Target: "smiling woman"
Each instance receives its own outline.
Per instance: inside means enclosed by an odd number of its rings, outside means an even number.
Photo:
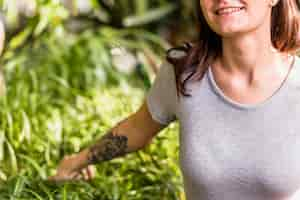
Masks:
[[[300,160],[298,155],[300,151],[299,119],[300,115],[300,91],[300,60],[296,55],[300,47],[300,9],[297,0],[198,0],[199,27],[200,31],[198,41],[168,50],[167,60],[173,65],[176,82],[177,94],[180,100],[176,101],[170,97],[166,106],[171,104],[180,124],[180,164],[184,179],[185,192],[188,200],[231,200],[235,199],[252,200],[278,200],[295,199],[299,197],[300,183]],[[161,100],[152,98],[155,94],[150,94],[148,100],[153,116]],[[161,91],[150,91],[156,94],[164,93],[163,88],[172,88],[167,86],[161,86]],[[160,85],[171,84],[166,81]],[[165,79],[171,81],[166,74]]]

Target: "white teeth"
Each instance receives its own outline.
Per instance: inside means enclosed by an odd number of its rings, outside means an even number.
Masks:
[[[218,15],[223,14],[229,14],[235,12],[237,12],[243,9],[244,8],[223,8],[225,9],[221,9],[217,11],[217,14],[220,14]]]

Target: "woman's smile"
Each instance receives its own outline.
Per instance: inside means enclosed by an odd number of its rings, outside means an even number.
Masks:
[[[243,7],[224,7],[226,8],[221,8],[217,10],[216,10],[215,14],[219,16],[226,16],[236,14],[238,14],[244,11],[246,9]]]

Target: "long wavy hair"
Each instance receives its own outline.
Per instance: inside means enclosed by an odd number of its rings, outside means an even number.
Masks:
[[[193,80],[200,81],[208,67],[214,60],[216,58],[222,54],[222,44],[221,37],[212,30],[205,19],[200,6],[200,0],[196,0],[197,2],[196,9],[197,7],[198,29],[198,39],[194,42],[186,42],[181,46],[169,49],[166,53],[166,60],[174,66],[176,80],[177,96],[180,97],[180,94],[186,96],[192,96],[186,92],[185,84],[189,81]],[[272,8],[271,15],[271,39],[272,43],[277,50],[281,52],[286,52],[296,54],[296,52],[300,47],[300,4],[298,0],[281,0]],[[181,51],[180,55],[177,51]]]

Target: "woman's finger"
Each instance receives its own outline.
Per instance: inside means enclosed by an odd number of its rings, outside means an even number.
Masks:
[[[89,178],[87,170],[87,168],[83,168],[82,171],[82,173],[84,180],[88,180]]]
[[[95,174],[95,167],[93,165],[89,165],[87,168],[88,170],[87,171],[88,175],[90,178],[94,178]]]
[[[70,177],[65,175],[56,175],[49,177],[48,180],[56,182],[60,182],[70,180]]]
[[[72,179],[79,176],[81,174],[79,172],[75,171],[69,174],[70,179]]]
[[[77,173],[79,174],[75,174],[77,175],[72,178],[74,180],[81,180],[83,176],[81,175],[83,174]]]
[[[93,177],[92,173],[91,168],[89,165],[87,168],[87,175],[89,179],[92,179]]]
[[[56,180],[56,176],[54,175],[47,178],[49,179],[47,180],[51,181],[55,181]]]

